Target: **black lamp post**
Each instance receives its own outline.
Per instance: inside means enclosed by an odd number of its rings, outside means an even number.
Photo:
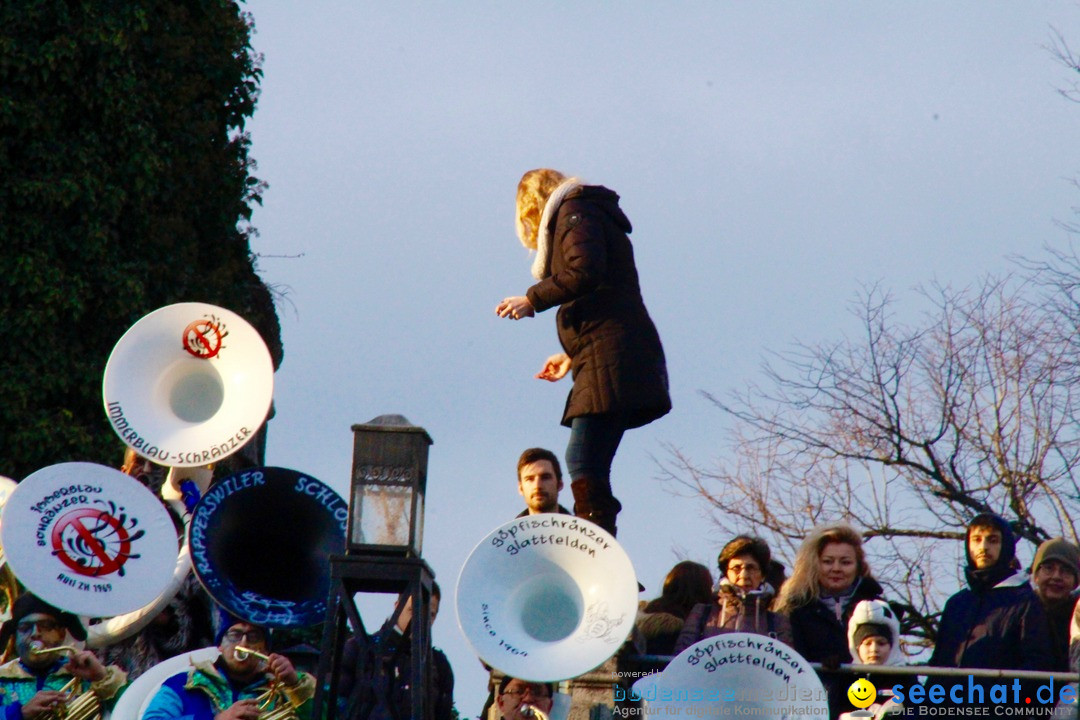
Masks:
[[[428,701],[431,662],[430,607],[434,575],[421,556],[428,449],[433,442],[427,432],[399,415],[382,415],[364,424],[353,425],[354,445],[346,555],[331,557],[331,585],[313,718],[364,720],[380,705],[394,716],[398,709],[394,701],[397,677],[385,677],[387,664],[372,656],[384,650],[366,630],[353,598],[359,593],[394,593],[400,600],[390,623],[395,623],[407,600],[411,598],[409,705],[408,718],[428,719],[432,710]],[[358,703],[354,685],[353,697],[343,697],[344,713],[339,706],[341,670],[355,671],[355,683],[363,683],[364,701]],[[346,640],[358,644],[359,660],[354,667],[342,668],[342,651]]]

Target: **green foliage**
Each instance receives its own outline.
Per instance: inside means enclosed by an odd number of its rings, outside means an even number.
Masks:
[[[244,122],[255,110],[261,72],[250,44],[251,23],[235,3],[221,0],[24,0],[0,5],[0,323],[6,351],[0,364],[0,473],[19,479],[42,466],[77,459],[119,465],[122,446],[107,425],[99,386],[111,346],[136,319],[159,306],[182,301],[204,301],[227,307],[251,320],[268,342],[277,364],[281,358],[280,333],[270,293],[256,275],[249,244],[252,204],[260,201],[264,185],[254,177]]]

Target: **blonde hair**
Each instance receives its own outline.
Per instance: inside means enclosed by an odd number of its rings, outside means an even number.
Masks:
[[[855,550],[857,565],[857,577],[868,577],[870,572],[862,545],[862,539],[859,533],[849,525],[843,523],[815,528],[805,539],[797,552],[791,577],[783,584],[776,601],[777,612],[786,613],[820,598],[820,556],[826,545],[836,543],[849,545]]]
[[[531,170],[525,173],[518,184],[516,200],[516,229],[519,239],[526,248],[533,250],[537,249],[540,222],[544,207],[552,193],[567,177],[553,169],[541,168]]]

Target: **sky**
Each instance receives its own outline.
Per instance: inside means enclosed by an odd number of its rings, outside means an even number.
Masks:
[[[249,0],[256,50],[264,55],[261,99],[248,128],[258,175],[269,186],[254,217],[259,273],[278,291],[286,358],[276,376],[267,463],[303,471],[348,494],[353,425],[387,413],[400,413],[431,435],[423,554],[444,590],[444,606],[432,632],[454,667],[458,709],[475,717],[486,695],[486,677],[456,624],[453,599],[458,574],[472,547],[524,507],[515,484],[516,458],[525,447],[542,446],[563,454],[569,431],[558,425],[570,380],[553,385],[531,377],[558,347],[552,311],[515,323],[495,317],[495,304],[528,288],[531,257],[514,236],[515,186],[524,170],[546,166],[615,189],[629,218],[643,294],[666,350],[675,409],[666,417],[626,435],[613,466],[613,485],[623,504],[618,537],[651,599],[674,563],[687,558],[712,566],[723,543],[702,501],[675,495],[657,476],[671,445],[703,463],[723,451],[725,419],[699,392],[725,395],[756,379],[765,354],[801,342],[835,339],[856,329],[847,306],[866,283],[880,282],[895,292],[902,312],[918,312],[917,285],[935,281],[961,286],[1069,238],[1056,222],[1075,220],[1080,151],[1074,135],[1080,108],[1056,92],[1073,80],[1046,50],[1055,27],[1080,47],[1080,5],[1069,1],[842,2],[514,3]]]

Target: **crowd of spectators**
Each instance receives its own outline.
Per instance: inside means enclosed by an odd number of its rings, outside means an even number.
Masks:
[[[832,719],[851,720],[856,709],[876,717],[904,715],[902,696],[893,693],[894,686],[910,687],[919,684],[919,677],[889,671],[899,665],[920,664],[944,668],[1080,672],[1080,617],[1076,613],[1080,575],[1080,547],[1060,537],[1041,544],[1026,572],[1016,555],[1017,538],[1008,523],[1001,517],[986,513],[973,516],[966,529],[964,574],[967,584],[949,598],[939,619],[937,637],[931,648],[905,641],[903,604],[891,600],[870,566],[859,531],[842,522],[817,527],[803,540],[789,569],[776,559],[766,541],[751,534],[738,535],[725,544],[718,555],[716,579],[708,567],[693,561],[678,562],[668,573],[658,596],[641,602],[626,654],[653,662],[673,657],[698,642],[723,633],[742,632],[764,635],[786,643],[819,668]],[[518,489],[528,504],[522,514],[561,511],[557,497],[562,485],[558,462],[551,454],[534,447],[523,454],[518,469]],[[943,706],[991,704],[991,687],[1002,679],[972,678],[970,691],[965,678],[962,704],[946,694],[958,678],[929,676],[922,682],[926,689],[939,682],[946,690]],[[503,697],[493,680],[487,718],[517,717],[516,697]],[[848,695],[848,688],[859,678],[871,679],[876,693],[867,708],[855,708]],[[541,709],[548,707],[554,687],[536,685],[528,699],[538,699]],[[1022,681],[1025,697],[1034,696],[1035,682]],[[882,665],[880,672],[864,667]]]
[[[818,526],[803,539],[789,568],[776,559],[766,540],[748,533],[733,537],[718,553],[715,579],[709,567],[693,561],[680,561],[668,572],[658,597],[642,600],[624,655],[663,663],[701,641],[729,632],[753,633],[784,642],[817,667],[834,720],[903,715],[911,710],[898,688],[910,689],[920,682],[916,675],[895,672],[898,665],[922,664],[932,668],[1080,673],[1080,615],[1076,614],[1080,582],[1080,547],[1061,537],[1042,542],[1026,570],[1017,554],[1017,534],[1004,518],[984,512],[969,520],[964,538],[966,583],[944,604],[930,648],[905,638],[904,605],[892,601],[874,575],[859,531],[843,523]],[[39,652],[85,636],[85,629],[68,614],[25,594],[0,633],[0,642],[14,641],[16,656],[0,669],[0,713],[27,718],[44,717],[67,697],[57,690],[74,677],[108,708],[124,679],[132,680],[164,657],[209,644],[209,633],[222,652],[217,663],[199,665],[165,683],[148,709],[147,719],[198,718],[240,720],[258,717],[269,679],[284,689],[279,701],[293,704],[305,717],[315,682],[296,657],[272,653],[266,631],[236,618],[212,619],[212,604],[199,587],[187,587],[145,630],[99,654],[83,651],[68,658]],[[404,606],[374,634],[347,642],[338,688],[348,717],[362,706],[369,717],[390,718],[409,714],[411,601],[405,597]],[[548,712],[560,696],[558,685],[507,677],[492,669],[485,720],[525,718]],[[532,447],[523,453],[517,467],[518,491],[526,505],[519,517],[545,512],[566,513],[558,499],[564,483],[558,459],[550,451]],[[961,700],[948,692],[957,677],[928,669],[922,688],[943,685],[942,707],[991,705],[1000,677],[966,677]],[[435,649],[429,701],[433,720],[454,718],[452,669],[444,654]],[[860,678],[870,678],[875,692],[866,709],[854,707],[847,690]],[[1021,679],[1024,697],[1036,697],[1037,681]],[[431,622],[438,612],[441,596],[436,584],[431,603]],[[255,658],[233,650],[240,645],[256,650]],[[1038,698],[1038,703],[1053,704],[1057,698]]]
[[[869,677],[879,694],[868,709],[875,716],[903,714],[903,693],[894,694],[892,687],[918,684],[917,676],[890,673],[888,667],[918,663],[932,667],[1080,673],[1080,615],[1076,614],[1080,576],[1080,547],[1060,537],[1041,543],[1028,570],[1024,570],[1016,554],[1017,539],[1010,525],[1000,516],[984,513],[971,518],[966,530],[965,585],[948,599],[941,614],[934,644],[911,657],[905,652],[902,603],[890,603],[882,586],[873,576],[859,532],[844,523],[815,528],[802,542],[787,578],[763,539],[742,534],[725,545],[718,557],[719,579],[710,599],[683,611],[668,586],[688,588],[686,566],[696,563],[680,562],[669,574],[660,598],[642,603],[637,622],[637,649],[642,653],[664,654],[668,635],[658,633],[658,612],[664,612],[664,630],[675,626],[672,616],[681,614],[684,622],[670,653],[674,656],[701,640],[723,633],[746,632],[765,635],[789,644],[806,659],[817,664],[833,718],[846,717],[855,709],[846,692],[859,677]],[[987,676],[967,678],[941,673],[927,677],[922,686],[943,685],[941,707],[989,705],[1001,701],[993,689],[1004,681]],[[1040,681],[1019,680],[1021,702],[1036,698]],[[881,672],[840,668],[850,664],[883,666]],[[963,691],[950,696],[949,689],[962,680]],[[1056,697],[1037,700],[1052,705]]]

